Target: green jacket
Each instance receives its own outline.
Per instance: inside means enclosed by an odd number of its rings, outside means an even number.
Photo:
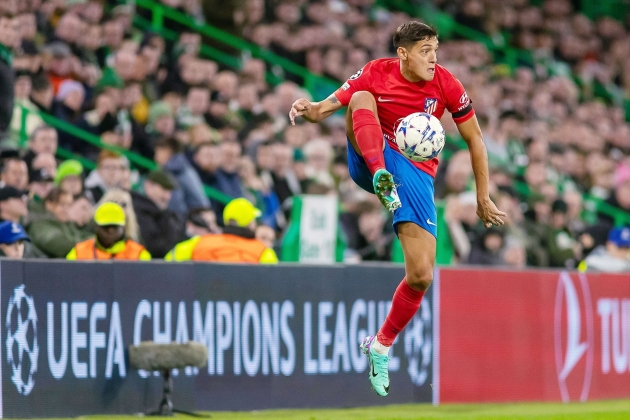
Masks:
[[[52,258],[64,258],[77,243],[93,237],[93,233],[82,231],[72,222],[60,222],[52,214],[47,212],[43,217],[32,222],[28,227],[28,233],[32,243],[47,255]]]
[[[573,247],[576,241],[571,235],[568,229],[564,228],[559,229],[549,228],[547,238],[547,248],[549,255],[549,265],[552,267],[568,267],[567,264],[573,265],[577,264],[574,260],[575,256]]]

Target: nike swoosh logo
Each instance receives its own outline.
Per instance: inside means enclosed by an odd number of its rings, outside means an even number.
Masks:
[[[427,219],[427,224],[435,226],[437,226],[436,224],[430,221],[430,219]]]
[[[375,366],[371,365],[372,372],[372,376],[375,377],[379,374],[374,371],[374,367]]]
[[[378,98],[378,102],[390,102],[394,100],[392,99],[383,99],[380,95]]]

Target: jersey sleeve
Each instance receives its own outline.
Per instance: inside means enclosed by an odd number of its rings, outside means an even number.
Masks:
[[[443,86],[446,102],[446,108],[452,115],[454,121],[457,125],[463,123],[475,115],[474,110],[472,106],[472,102],[469,98],[461,82],[451,74],[448,73],[449,76],[446,82]]]
[[[337,98],[343,106],[348,106],[348,105],[353,94],[358,91],[365,90],[369,90],[371,75],[372,62],[368,62],[364,67],[348,78],[346,82],[340,87],[334,93]]]

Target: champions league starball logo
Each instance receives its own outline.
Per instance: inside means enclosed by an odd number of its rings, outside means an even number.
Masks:
[[[431,311],[427,303],[423,303],[409,325],[406,327],[404,339],[405,354],[408,361],[408,372],[412,382],[417,386],[422,386],[426,381],[429,375],[429,365],[432,359],[432,320]]]
[[[37,316],[33,298],[25,294],[23,284],[14,289],[14,295],[9,299],[6,320],[7,335],[6,342],[7,360],[12,369],[11,379],[20,394],[29,395],[34,386],[34,374],[37,370],[39,351],[37,340]]]

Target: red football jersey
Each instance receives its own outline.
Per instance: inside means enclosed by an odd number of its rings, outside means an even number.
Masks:
[[[394,138],[394,130],[398,120],[416,112],[426,112],[440,119],[446,108],[452,115],[454,120],[457,124],[465,122],[474,115],[474,110],[464,88],[459,80],[451,73],[440,65],[435,65],[435,75],[432,81],[410,82],[402,76],[398,57],[372,60],[346,81],[335,93],[341,104],[347,107],[354,92],[365,91],[371,92],[377,103],[378,116],[384,136],[395,151],[399,151]],[[415,166],[434,177],[437,170],[438,158],[423,162],[413,162]]]

